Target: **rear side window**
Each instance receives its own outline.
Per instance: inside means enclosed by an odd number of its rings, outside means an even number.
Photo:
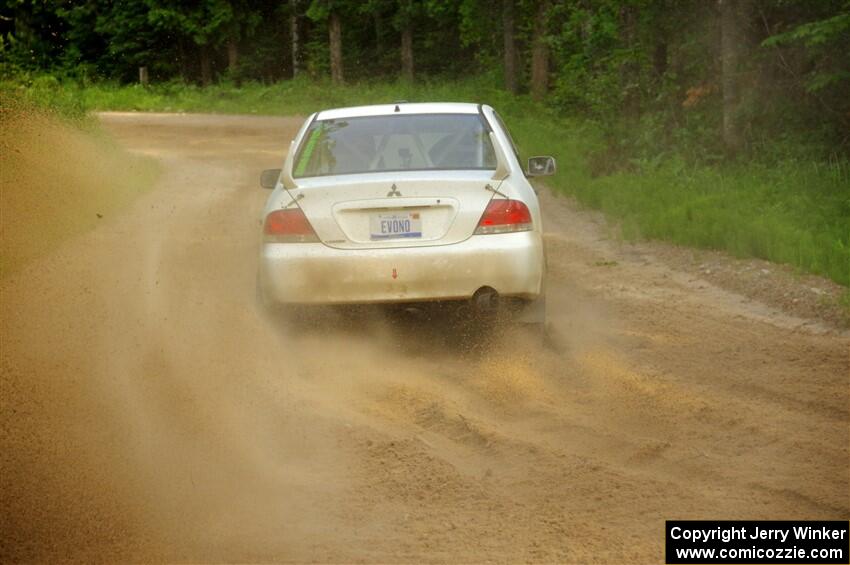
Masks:
[[[298,150],[293,171],[294,178],[361,173],[416,170],[451,170],[478,169],[491,170],[496,168],[495,153],[487,130],[479,114],[417,114],[361,117],[330,120],[316,120],[308,129]]]

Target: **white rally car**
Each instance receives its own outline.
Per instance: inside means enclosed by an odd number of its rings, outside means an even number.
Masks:
[[[399,303],[408,304],[437,301],[462,301],[476,311],[511,310],[523,322],[542,324],[545,320],[545,265],[541,214],[538,199],[526,177],[553,174],[556,165],[552,157],[532,157],[526,172],[508,131],[492,107],[475,103],[402,103],[326,110],[311,115],[293,140],[282,169],[264,170],[260,184],[273,190],[263,211],[263,233],[258,276],[258,295],[266,305]]]

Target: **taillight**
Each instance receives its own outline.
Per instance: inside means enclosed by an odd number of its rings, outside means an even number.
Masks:
[[[264,224],[264,238],[266,242],[289,243],[319,242],[319,240],[307,218],[300,208],[282,209],[273,211],[266,216]]]
[[[489,203],[476,228],[475,234],[489,234],[524,231],[532,230],[533,226],[530,212],[527,206],[521,201],[506,199],[493,199]]]

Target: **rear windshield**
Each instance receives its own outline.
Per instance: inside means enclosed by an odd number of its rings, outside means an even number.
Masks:
[[[297,154],[293,174],[295,178],[304,177],[379,172],[417,170],[496,169],[496,160],[494,150],[482,117],[477,114],[417,114],[362,117],[314,121],[306,132]]]

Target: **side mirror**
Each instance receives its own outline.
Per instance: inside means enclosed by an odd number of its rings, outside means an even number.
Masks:
[[[276,186],[281,173],[281,169],[270,169],[262,171],[260,179],[260,184],[263,188],[270,189],[274,189]]]
[[[555,174],[556,170],[556,163],[554,158],[550,156],[537,156],[528,158],[528,176],[532,177],[543,176],[550,176]]]

